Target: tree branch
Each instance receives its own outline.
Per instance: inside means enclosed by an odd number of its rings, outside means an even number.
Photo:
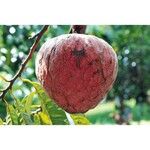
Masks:
[[[84,34],[86,29],[86,25],[72,25],[70,29],[69,33],[75,33]]]
[[[0,99],[1,99],[3,100],[6,94],[12,87],[17,78],[20,77],[26,65],[30,59],[31,59],[34,52],[37,47],[39,42],[41,38],[48,28],[50,26],[46,25],[45,25],[37,35],[36,38],[35,42],[33,44],[29,50],[29,53],[26,59],[22,62],[20,67],[19,69],[13,78],[9,81],[9,85],[2,91],[1,91],[2,93],[0,95]]]

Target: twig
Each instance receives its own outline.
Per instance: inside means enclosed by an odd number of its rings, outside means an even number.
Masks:
[[[36,38],[39,34],[38,32],[36,35],[35,33],[35,35],[28,38],[30,40],[32,40]]]
[[[35,41],[31,47],[29,51],[29,53],[26,59],[22,62],[20,67],[19,69],[13,78],[9,81],[9,85],[4,89],[0,95],[0,99],[1,99],[3,100],[5,96],[5,95],[12,87],[17,78],[20,77],[26,65],[31,58],[35,50],[36,49],[41,38],[48,28],[48,25],[45,25],[39,33],[38,33]]]
[[[84,34],[86,29],[86,25],[72,25],[70,29],[69,33],[75,33]]]

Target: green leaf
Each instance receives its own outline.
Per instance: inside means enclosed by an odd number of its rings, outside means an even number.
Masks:
[[[23,98],[22,103],[24,103],[24,107],[26,112],[30,114],[31,112],[31,108],[33,97],[34,96],[36,92],[31,92],[30,94]]]
[[[21,115],[26,125],[33,125],[33,122],[31,118],[30,114],[26,113],[21,113]]]
[[[53,124],[56,125],[68,125],[69,124],[68,120],[64,111],[60,108],[52,101],[47,101],[46,103],[45,101],[45,106],[49,115],[51,119]]]
[[[71,117],[76,125],[90,125],[91,124],[89,120],[82,114],[70,114]]]
[[[24,106],[22,102],[21,104],[21,101],[17,99],[16,100],[15,106],[18,111],[19,112],[21,117],[23,120],[24,124],[28,125],[32,125],[33,123],[33,121],[32,121],[30,113],[27,113],[25,110],[25,106]]]
[[[7,105],[7,111],[9,114],[13,125],[18,125],[19,123],[19,117],[15,109],[12,105],[8,104]]]
[[[36,90],[41,101],[41,104],[43,112],[49,115],[49,117],[54,125],[68,125],[69,123],[67,118],[65,112],[52,101],[46,93],[40,84],[36,82],[33,82],[27,79],[22,79],[22,81],[28,83],[32,84]]]
[[[8,80],[4,77],[1,75],[0,74],[0,79],[6,82],[8,82]]]
[[[3,121],[0,117],[0,125],[3,125]]]
[[[41,120],[42,124],[47,125],[52,125],[52,123],[48,116],[44,113],[42,111],[41,113],[40,111],[39,116]]]
[[[34,125],[40,125],[41,123],[40,118],[38,114],[34,114]]]

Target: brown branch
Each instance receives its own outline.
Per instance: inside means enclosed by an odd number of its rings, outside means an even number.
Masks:
[[[4,89],[0,95],[0,99],[1,99],[3,100],[5,96],[5,95],[12,87],[17,78],[20,77],[26,65],[31,58],[35,50],[36,49],[41,38],[48,28],[48,25],[45,25],[39,33],[38,33],[35,41],[29,50],[29,53],[26,59],[22,62],[20,67],[19,69],[13,78],[9,81],[9,85]]]
[[[72,25],[70,29],[69,33],[75,33],[84,34],[86,29],[86,25]]]

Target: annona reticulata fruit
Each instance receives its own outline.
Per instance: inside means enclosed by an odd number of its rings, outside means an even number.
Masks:
[[[39,81],[42,85],[50,97],[62,108],[66,111],[70,113],[84,113],[90,109],[96,107],[98,103],[102,100],[111,88],[116,78],[117,72],[117,57],[112,47],[108,43],[101,39],[97,37],[90,35],[80,34],[74,33],[72,34],[65,34],[51,39],[45,42],[40,49],[37,55],[36,62],[36,74]]]

